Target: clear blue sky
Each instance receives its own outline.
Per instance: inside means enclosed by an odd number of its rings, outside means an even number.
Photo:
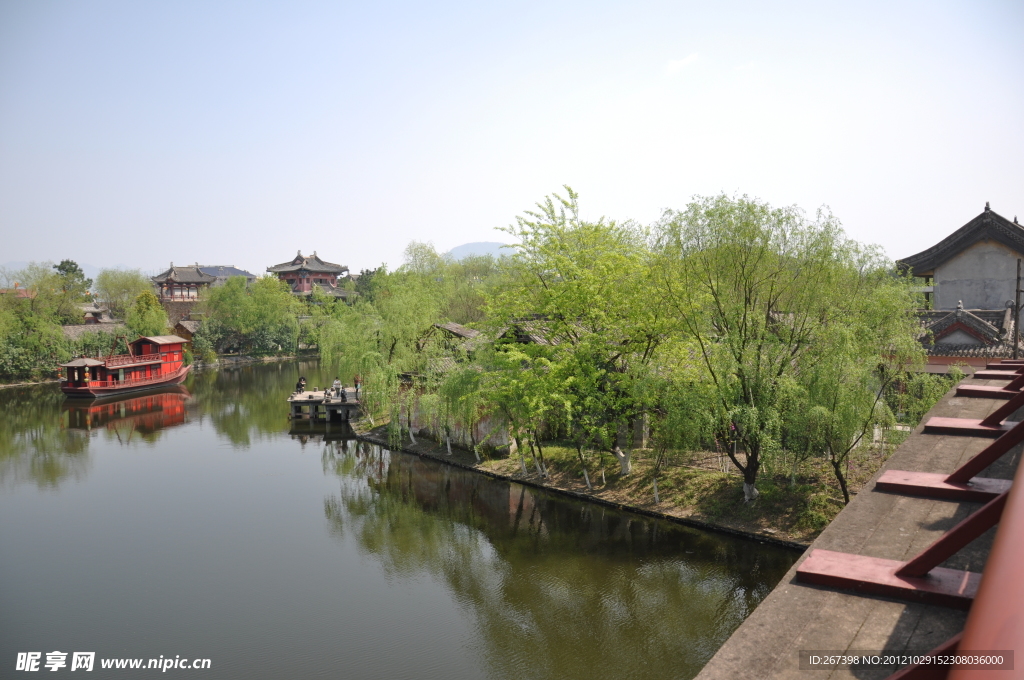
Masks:
[[[855,239],[881,244],[892,257],[906,256],[933,244],[980,212],[987,200],[1003,216],[1024,215],[1024,4],[1018,0],[946,2],[356,2],[161,2],[0,0],[0,262],[70,258],[100,266],[124,264],[151,270],[175,263],[236,264],[258,273],[303,249],[358,270],[385,261],[396,266],[409,240],[433,241],[440,251],[469,241],[504,240],[494,229],[567,183],[580,193],[585,216],[654,221],[664,207],[682,208],[693,194],[746,192],[775,204],[829,205]]]

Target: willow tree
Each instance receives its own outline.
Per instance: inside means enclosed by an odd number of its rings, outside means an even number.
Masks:
[[[742,462],[737,451],[729,451],[730,459],[744,477],[744,497],[749,501],[759,495],[755,486],[764,458],[779,450],[784,417],[784,389],[788,381],[801,381],[819,372],[823,384],[836,386],[830,397],[818,399],[843,423],[854,423],[872,404],[863,396],[878,386],[873,372],[878,365],[912,360],[913,333],[909,318],[915,304],[907,286],[890,276],[881,255],[845,237],[838,220],[824,209],[812,220],[796,207],[775,208],[757,199],[721,195],[696,199],[684,211],[666,211],[655,230],[659,252],[660,303],[678,315],[684,332],[693,342],[713,398],[717,431],[734,438],[745,453]],[[836,426],[836,436],[849,444],[851,429]],[[864,330],[885,320],[885,327],[872,334]]]
[[[513,256],[501,260],[506,279],[489,301],[490,322],[495,333],[530,338],[549,362],[552,375],[558,377],[563,404],[559,414],[575,442],[584,470],[583,450],[592,447],[610,451],[620,460],[624,474],[629,471],[629,453],[616,446],[617,433],[642,410],[632,386],[633,378],[649,365],[674,322],[662,306],[649,304],[652,282],[646,234],[634,224],[604,220],[590,221],[580,218],[577,194],[566,186],[567,196],[552,195],[517,219],[517,223],[505,230],[520,241]]]
[[[134,299],[143,292],[152,290],[153,282],[139,270],[104,269],[96,276],[95,289],[99,297],[107,306],[114,318],[123,318],[128,312]]]

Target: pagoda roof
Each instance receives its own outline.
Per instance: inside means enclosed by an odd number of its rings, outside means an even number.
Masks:
[[[1017,223],[1016,218],[1012,222],[991,210],[986,202],[985,210],[962,227],[932,247],[896,262],[901,269],[910,269],[915,274],[929,272],[982,239],[992,239],[1020,253],[1024,253],[1024,227]]]
[[[271,273],[284,273],[303,270],[318,273],[324,273],[339,274],[349,271],[347,266],[324,261],[318,257],[315,250],[312,256],[303,256],[299,250],[296,257],[291,261],[268,267],[267,271]]]
[[[156,283],[203,283],[208,284],[216,281],[216,276],[204,273],[198,265],[181,266],[175,267],[172,262],[169,269],[151,279]]]

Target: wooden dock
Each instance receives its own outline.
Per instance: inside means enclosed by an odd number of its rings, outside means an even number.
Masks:
[[[344,398],[332,390],[325,391],[319,390],[292,393],[288,398],[290,409],[290,418],[294,420],[304,419],[316,422],[349,422],[361,418],[361,406],[354,389],[345,389]]]

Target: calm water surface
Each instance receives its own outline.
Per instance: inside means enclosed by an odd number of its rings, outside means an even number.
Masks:
[[[300,371],[315,385],[327,383],[316,364],[290,362],[191,375],[185,389],[139,394],[107,403],[66,402],[55,385],[0,390],[0,678],[23,676],[14,671],[17,652],[94,651],[97,661],[91,677],[316,678],[692,678],[797,558],[794,552],[621,513],[451,468],[330,434],[290,431],[285,400]],[[211,658],[210,670],[101,670],[100,658],[174,658]]]

